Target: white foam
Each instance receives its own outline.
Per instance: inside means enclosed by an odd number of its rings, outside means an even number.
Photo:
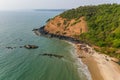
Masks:
[[[82,62],[80,58],[76,57],[79,55],[77,55],[77,51],[75,49],[74,44],[70,43],[71,44],[72,44],[74,48],[71,49],[71,55],[72,53],[74,60],[75,58],[75,64],[76,64],[78,68],[78,72],[80,75],[82,71],[83,73],[87,78],[87,80],[92,80],[91,75],[88,69],[87,65],[86,65]]]
[[[92,80],[91,75],[89,71],[87,66],[84,64],[83,63],[80,58],[79,60],[78,58],[77,66],[78,64],[78,72],[80,73],[82,71],[84,73],[88,80]]]

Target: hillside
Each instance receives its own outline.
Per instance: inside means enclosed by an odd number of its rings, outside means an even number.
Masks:
[[[49,32],[50,33],[52,33],[58,35],[62,35],[71,37],[76,38],[78,35],[78,38],[80,34],[88,31],[87,26],[87,24],[84,17],[80,17],[77,21],[74,19],[68,20],[65,18],[63,18],[59,16],[55,17],[55,18],[50,20],[45,27],[45,30]]]
[[[119,58],[120,58],[120,5],[116,4],[102,4],[104,5],[92,6],[82,6],[78,8],[69,10],[51,19],[49,19],[45,27],[45,29],[47,32],[59,35],[63,35],[73,37],[83,41],[92,45],[97,46],[97,49],[95,46],[95,49],[103,53],[110,54],[108,55],[113,56]]]

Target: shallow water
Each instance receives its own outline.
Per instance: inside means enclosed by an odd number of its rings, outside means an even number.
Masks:
[[[41,36],[40,37],[35,35],[32,31],[33,28],[37,28],[45,24],[45,21],[50,18],[62,12],[63,11],[1,11],[0,14],[0,80],[87,80],[86,76],[83,74],[82,70],[78,72],[78,66],[76,62],[75,57],[75,56],[71,54],[75,52],[73,46],[64,41],[56,39],[52,39]],[[31,50],[23,48],[19,48],[20,46],[24,46],[26,44],[33,44],[39,46],[39,47],[40,48]],[[54,57],[42,56],[38,55],[44,53],[55,54],[64,56],[64,58],[60,59]],[[17,47],[12,49],[9,49],[5,48],[10,46],[11,47]]]

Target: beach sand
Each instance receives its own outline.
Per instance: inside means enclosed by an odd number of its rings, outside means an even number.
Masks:
[[[83,63],[87,65],[89,70],[91,74],[92,80],[120,80],[120,65],[116,64],[118,63],[113,62],[112,58],[107,55],[103,54],[101,54],[97,52],[89,46],[87,45],[79,44],[75,44],[75,47],[77,51],[78,57],[79,58],[81,58],[83,62]]]

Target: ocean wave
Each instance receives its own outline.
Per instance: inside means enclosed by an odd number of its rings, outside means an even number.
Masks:
[[[88,79],[86,80],[92,80],[91,75],[88,69],[87,65],[86,65],[82,62],[80,58],[76,57],[78,56],[77,53],[76,49],[75,48],[74,44],[70,43],[70,42],[68,43],[72,45],[72,47],[70,51],[72,55],[75,60],[75,65],[77,65],[78,73],[79,75],[84,76]]]

